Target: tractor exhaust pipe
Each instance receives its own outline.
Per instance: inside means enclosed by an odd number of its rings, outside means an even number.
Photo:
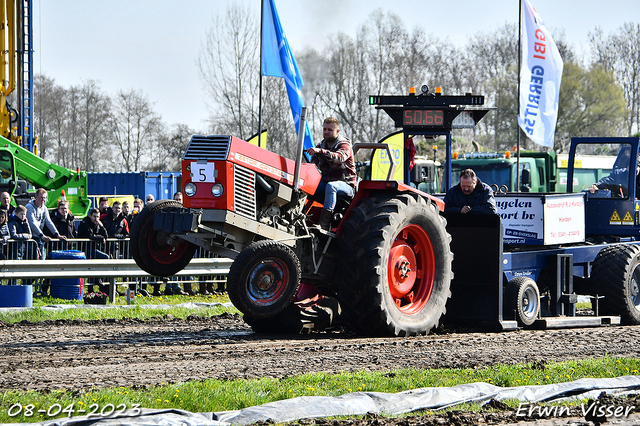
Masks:
[[[304,148],[304,139],[306,120],[306,107],[302,107],[301,109],[299,125],[298,132],[298,142],[296,159],[294,175],[294,191],[299,193],[299,179]]]

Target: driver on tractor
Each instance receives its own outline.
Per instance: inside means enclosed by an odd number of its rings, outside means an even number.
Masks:
[[[321,229],[328,231],[330,227],[330,222],[339,196],[344,196],[350,199],[355,196],[357,178],[351,142],[340,134],[340,126],[338,120],[333,117],[329,117],[324,120],[323,127],[323,140],[315,147],[307,149],[307,153],[312,156],[311,162],[317,165],[322,175],[322,179],[313,198],[320,200],[324,200],[318,224]]]
[[[614,197],[626,198],[628,193],[630,161],[630,148],[623,148],[619,154],[614,164],[611,174],[602,178],[596,183],[591,185],[588,190],[592,194],[600,190],[607,189],[611,191],[611,196]],[[636,171],[636,199],[640,193],[640,158],[639,156]]]

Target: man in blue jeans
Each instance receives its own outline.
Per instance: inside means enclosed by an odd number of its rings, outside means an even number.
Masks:
[[[357,178],[351,142],[340,134],[340,126],[338,120],[333,117],[329,117],[324,120],[323,127],[323,139],[316,147],[307,149],[307,153],[312,156],[311,161],[318,166],[322,175],[322,179],[313,198],[324,199],[323,207],[318,224],[322,230],[330,230],[330,223],[336,204],[339,195],[346,195],[352,198],[355,194],[356,182]]]

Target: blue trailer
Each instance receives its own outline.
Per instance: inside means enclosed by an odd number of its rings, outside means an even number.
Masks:
[[[446,322],[462,326],[483,325],[504,330],[521,327],[550,328],[628,324],[640,324],[640,238],[639,203],[637,199],[637,175],[640,138],[573,138],[569,155],[568,190],[566,194],[546,194],[518,193],[496,194],[499,215],[447,215],[447,229],[452,237],[453,266],[454,278],[451,283],[452,297],[447,306]],[[611,175],[601,180],[597,191],[591,193],[589,184],[574,185],[574,159],[579,154],[600,152],[604,149],[618,156]],[[593,316],[578,315],[575,304],[580,300],[591,300]]]
[[[515,192],[495,195],[498,215],[443,214],[447,220],[446,229],[451,236],[452,266],[451,297],[446,306],[445,323],[463,327],[482,326],[503,330],[525,327],[545,328],[623,324],[640,324],[640,212],[637,176],[640,137],[623,138],[572,138],[568,160],[566,193],[529,193]],[[405,134],[405,146],[410,135],[447,136],[447,165],[451,158],[451,131],[459,114],[465,114],[475,125],[489,109],[476,106],[467,111],[459,105],[449,105],[447,97],[423,92],[423,95],[371,97],[370,103],[387,112]],[[604,155],[616,157],[611,174],[600,180],[596,189],[578,176],[583,158]],[[593,315],[586,316],[576,310],[578,300],[591,300]],[[405,180],[409,178],[410,151],[405,149]],[[448,187],[452,186],[451,167],[443,173]],[[444,116],[441,120],[428,120],[432,116]]]
[[[145,199],[146,195],[152,194],[156,200],[165,199],[172,199],[175,192],[181,191],[182,183],[181,171],[169,172],[146,172],[123,172],[119,173],[105,172],[92,172],[88,173],[88,196],[130,195],[136,198]]]

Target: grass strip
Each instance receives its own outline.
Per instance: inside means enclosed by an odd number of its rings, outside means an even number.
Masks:
[[[485,382],[505,387],[559,383],[585,378],[607,378],[638,374],[640,367],[640,358],[619,358],[606,356],[602,358],[575,361],[492,366],[481,368],[416,370],[410,369],[387,372],[366,372],[335,374],[316,373],[278,379],[266,378],[247,380],[211,380],[162,385],[139,389],[121,387],[98,389],[85,392],[71,391],[35,392],[7,391],[0,393],[0,423],[25,422],[39,422],[77,414],[80,408],[90,412],[92,405],[99,412],[119,411],[119,407],[131,408],[135,406],[159,409],[176,408],[194,412],[202,412],[234,410],[300,396],[335,396],[358,391],[385,392],[391,393],[424,387],[448,387],[466,383]],[[478,404],[453,409],[479,410]],[[512,406],[517,407],[517,402],[511,401]]]
[[[33,299],[33,307],[25,309],[11,309],[0,313],[0,321],[10,324],[25,321],[35,322],[49,320],[71,320],[75,319],[90,320],[133,318],[144,319],[155,317],[163,317],[167,315],[183,319],[193,314],[201,316],[209,316],[220,315],[225,312],[234,313],[240,313],[235,307],[211,306],[200,306],[193,308],[174,306],[158,308],[145,308],[144,305],[176,305],[186,303],[224,303],[229,302],[228,295],[199,296],[181,296],[135,297],[131,308],[123,309],[99,308],[92,305],[84,305],[83,300],[67,300],[48,297]],[[53,305],[82,305],[81,309],[48,310],[43,308]],[[120,296],[112,306],[126,306],[125,298]]]

